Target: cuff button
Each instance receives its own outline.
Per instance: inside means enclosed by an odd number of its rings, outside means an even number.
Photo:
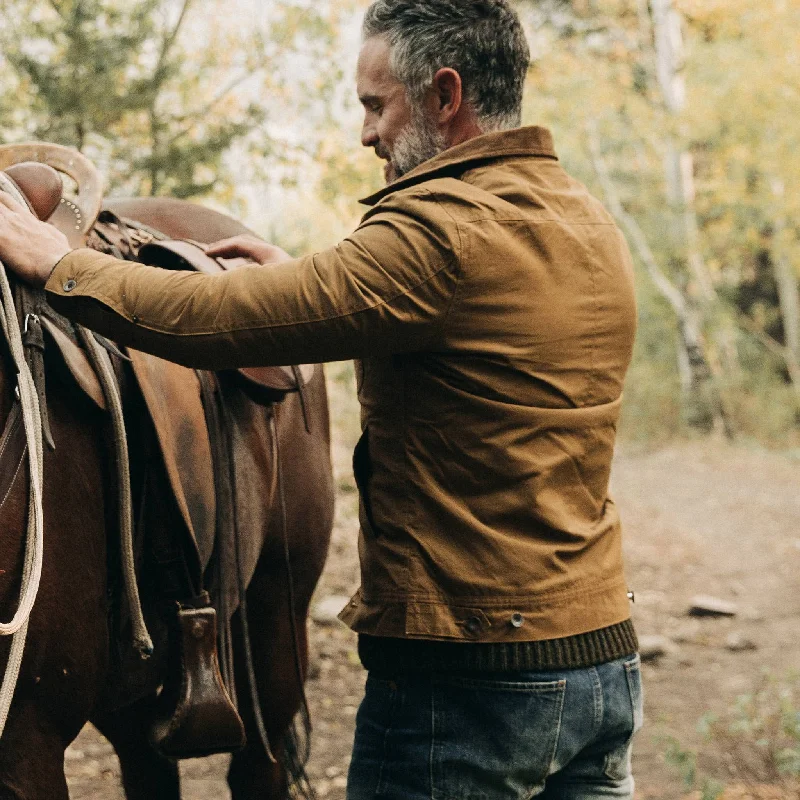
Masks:
[[[522,614],[517,612],[512,615],[510,620],[511,624],[514,628],[521,628],[524,622],[524,618]]]
[[[64,283],[63,288],[64,292],[69,292],[75,289],[78,283],[73,279],[69,279]]]

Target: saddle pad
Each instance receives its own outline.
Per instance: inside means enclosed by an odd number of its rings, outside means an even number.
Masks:
[[[201,565],[205,567],[209,562],[214,543],[216,519],[216,502],[211,450],[197,375],[192,370],[138,351],[128,350],[134,373],[141,390],[155,429],[169,481],[180,512],[196,544]]]

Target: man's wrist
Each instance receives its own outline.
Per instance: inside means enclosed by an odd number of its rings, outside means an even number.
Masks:
[[[60,254],[52,265],[51,267],[42,270],[39,277],[41,282],[39,287],[44,288],[59,266],[64,259],[74,251],[72,249],[68,249]]]

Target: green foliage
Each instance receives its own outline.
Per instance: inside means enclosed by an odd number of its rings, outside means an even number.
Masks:
[[[24,124],[4,129],[7,141],[34,138],[77,147],[101,165],[112,189],[132,194],[165,194],[185,198],[225,191],[224,157],[231,147],[259,129],[266,117],[266,108],[238,88],[267,66],[259,31],[235,36],[202,22],[209,6],[188,0],[65,0],[48,4],[35,0],[5,0],[8,10],[4,17],[14,22],[0,29],[0,44],[8,68],[23,90],[15,100]]]
[[[693,788],[695,784],[697,775],[697,754],[692,750],[685,749],[677,739],[671,737],[667,739],[664,756],[667,763],[678,772],[687,788]]]
[[[633,361],[626,380],[623,409],[620,424],[621,435],[629,441],[650,446],[662,445],[682,431],[684,410],[681,400],[681,386],[676,366],[677,332],[667,306],[647,282],[640,280],[638,289],[639,329],[635,345]]]
[[[790,675],[783,681],[766,674],[753,692],[740,696],[727,719],[711,721],[708,727],[710,736],[721,739],[726,743],[732,760],[751,773],[753,778],[765,782],[778,783],[783,780],[800,777],[800,675]]]
[[[687,789],[695,789],[699,787],[700,793],[700,800],[719,800],[724,793],[725,785],[716,779],[698,776],[697,753],[682,746],[678,740],[671,737],[667,739],[664,756],[666,763],[679,773]]]
[[[712,763],[703,753],[686,748],[673,738],[666,740],[665,760],[682,775],[687,788],[700,788],[704,800],[723,796],[726,783],[748,786],[759,784],[782,788],[788,797],[800,789],[800,676],[791,673],[781,680],[765,672],[752,692],[741,695],[727,713],[719,717],[709,715],[702,717],[697,727],[705,739],[714,741],[716,751],[724,753],[724,763]]]
[[[142,97],[144,64],[138,63],[144,44],[156,36],[152,16],[158,0],[147,0],[131,6],[115,7],[102,0],[68,0],[54,5],[49,13],[32,13],[38,5],[29,3],[18,3],[21,12],[28,10],[29,15],[17,17],[16,24],[6,28],[2,46],[9,63],[29,88],[32,102],[30,110],[36,121],[35,136],[46,140],[84,148],[87,137],[115,126],[126,113],[147,107],[147,99]]]

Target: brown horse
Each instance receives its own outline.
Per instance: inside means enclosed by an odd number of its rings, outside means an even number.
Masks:
[[[141,575],[140,586],[148,625],[154,620],[155,656],[130,679],[109,622],[116,604],[112,565],[117,559],[113,458],[109,452],[106,418],[60,372],[47,370],[47,410],[56,450],[46,451],[44,488],[45,544],[41,586],[31,618],[24,660],[9,718],[0,743],[0,799],[61,800],[68,797],[63,768],[64,751],[86,722],[91,719],[113,744],[119,756],[127,798],[180,798],[176,762],[160,757],[146,741],[159,684],[163,681],[165,641],[158,626],[152,576]],[[284,756],[285,738],[302,703],[302,681],[307,665],[306,617],[310,599],[325,560],[332,522],[333,495],[328,432],[328,409],[322,370],[317,366],[303,401],[294,393],[273,407],[264,407],[240,391],[228,394],[229,413],[235,427],[236,493],[241,549],[255,566],[246,580],[247,617],[258,695],[274,760],[268,756],[257,731],[244,660],[241,612],[235,612],[232,625],[238,707],[246,728],[247,745],[232,757],[228,780],[235,799],[286,797],[288,782]],[[226,216],[177,200],[123,200],[112,204],[115,213],[129,217],[173,237],[208,242],[249,231]],[[19,593],[28,490],[25,468],[18,470],[6,497],[0,496],[0,616],[11,618]],[[0,433],[13,404],[14,379],[5,345],[0,341]],[[169,520],[174,508],[151,510],[148,518]],[[9,641],[0,639],[0,665],[5,664]],[[124,389],[126,406],[138,405],[129,385]],[[4,467],[0,447],[0,477]]]

